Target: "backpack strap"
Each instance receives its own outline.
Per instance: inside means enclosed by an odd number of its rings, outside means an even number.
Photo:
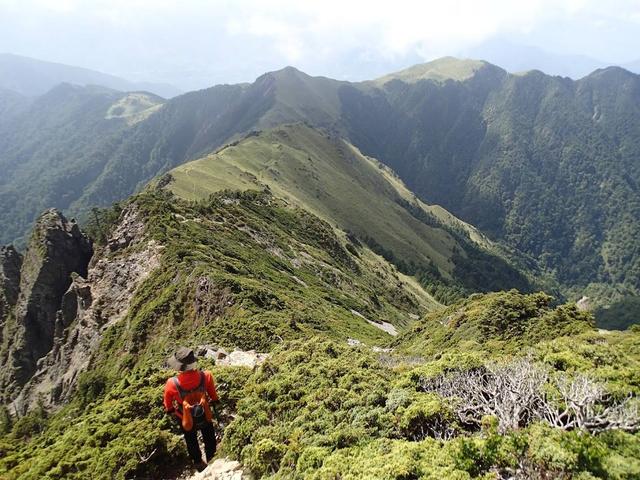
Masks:
[[[205,392],[205,373],[201,370],[199,371],[200,377],[200,382],[197,388],[197,390],[204,392]]]
[[[181,399],[183,399],[187,392],[186,391],[182,389],[178,380],[177,376],[171,377]]]

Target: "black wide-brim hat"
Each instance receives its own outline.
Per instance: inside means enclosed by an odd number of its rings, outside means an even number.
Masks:
[[[183,371],[193,364],[197,362],[197,358],[192,349],[185,347],[180,347],[174,354],[170,356],[167,360],[168,365],[176,370]]]

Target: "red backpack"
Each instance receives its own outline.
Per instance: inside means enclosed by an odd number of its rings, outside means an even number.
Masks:
[[[172,378],[173,382],[177,389],[181,400],[182,422],[182,428],[186,431],[191,431],[194,427],[199,428],[212,421],[212,414],[207,397],[205,383],[205,373],[200,370],[200,381],[197,387],[191,390],[186,390],[181,387],[177,377]]]

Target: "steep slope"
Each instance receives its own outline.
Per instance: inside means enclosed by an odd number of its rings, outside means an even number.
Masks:
[[[61,83],[69,83],[82,86],[91,85],[97,85],[121,91],[135,91],[142,90],[151,92],[164,98],[170,98],[180,94],[179,90],[171,85],[146,82],[131,82],[115,76],[83,68],[45,61],[3,52],[0,56],[0,87],[27,96],[37,96],[45,93]]]
[[[333,127],[340,119],[341,107],[337,89],[348,82],[341,82],[324,77],[312,77],[290,66],[281,70],[268,73],[257,79],[256,82],[267,81],[274,93],[274,105],[260,120],[256,126],[260,128],[266,128],[294,121],[306,121],[320,127]]]
[[[337,235],[326,222],[269,195],[256,192],[221,193],[200,204],[189,204],[166,193],[149,192],[130,201],[121,213],[106,245],[99,249],[89,265],[91,247],[76,225],[52,210],[41,217],[21,263],[11,249],[3,250],[3,276],[7,277],[4,340],[0,353],[6,366],[0,385],[4,398],[12,398],[15,407],[31,406],[39,394],[47,405],[65,400],[97,347],[106,328],[123,329],[122,321],[126,318],[126,335],[135,335],[126,342],[143,345],[164,322],[141,306],[154,298],[160,313],[167,307],[180,317],[178,324],[198,326],[197,335],[214,334],[222,346],[268,350],[276,339],[318,333],[334,338],[352,338],[379,343],[389,336],[383,328],[403,329],[417,314],[439,305],[416,282],[396,272],[388,263],[364,246]],[[19,297],[14,299],[16,261],[20,272]],[[183,334],[177,330],[172,335],[182,338]]]
[[[108,241],[98,246],[87,269],[72,276],[72,260],[46,261],[53,252],[65,252],[61,239],[50,237],[45,254],[40,246],[41,234],[34,235],[23,264],[20,298],[33,299],[37,290],[29,288],[35,272],[55,270],[65,281],[38,273],[39,288],[68,285],[68,290],[43,295],[49,299],[57,322],[49,352],[37,361],[37,370],[20,391],[3,385],[5,401],[11,401],[11,412],[24,412],[29,405],[34,411],[16,422],[15,435],[1,439],[0,475],[7,478],[39,476],[118,478],[171,475],[167,469],[176,463],[184,468],[184,455],[167,419],[157,408],[158,382],[165,375],[164,360],[177,342],[200,348],[255,349],[266,353],[287,340],[317,336],[343,343],[350,339],[372,345],[386,343],[390,326],[401,331],[415,318],[438,304],[421,288],[363,245],[354,243],[320,219],[267,194],[256,192],[224,192],[197,203],[182,201],[165,192],[150,191],[135,197],[109,214],[101,213],[93,228],[107,233]],[[216,373],[222,393],[240,382],[251,372],[234,368]],[[19,343],[24,355],[41,354],[40,337]],[[72,402],[48,420],[40,406],[60,406],[68,401]],[[225,408],[233,408],[238,391],[225,397]],[[20,307],[14,316],[21,325]],[[77,420],[69,425],[69,414]],[[31,447],[40,451],[33,457]],[[138,454],[149,457],[141,462]]]
[[[637,187],[640,177],[637,162],[640,134],[640,77],[618,68],[604,69],[576,82],[535,72],[514,76],[488,64],[464,81],[436,82],[428,79],[409,83],[398,79],[386,82],[381,90],[365,91],[355,86],[341,89],[344,122],[349,130],[348,138],[366,154],[374,156],[391,166],[424,201],[440,205],[497,239],[501,239],[541,260],[566,284],[582,289],[588,287],[594,295],[604,298],[617,292],[638,294],[638,255],[632,238],[637,234],[640,203]]]
[[[421,275],[424,283],[455,285],[473,291],[516,287],[525,290],[530,288],[528,280],[500,256],[498,249],[474,229],[437,207],[427,206],[415,198],[389,169],[373,159],[365,157],[353,146],[339,137],[301,124],[291,124],[252,134],[202,159],[187,163],[173,170],[159,181],[162,185],[180,197],[193,200],[207,198],[211,193],[227,189],[267,189],[274,194],[318,215],[340,228],[349,231],[397,264],[405,273]]]
[[[20,279],[20,271],[22,263],[22,255],[12,246],[0,247],[0,344],[4,344],[4,328],[10,313],[15,306],[18,298]]]

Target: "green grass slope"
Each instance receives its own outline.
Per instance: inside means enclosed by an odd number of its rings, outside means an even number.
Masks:
[[[574,336],[590,332],[595,333],[594,320],[591,314],[578,310],[574,304],[553,307],[553,298],[543,293],[523,294],[514,291],[491,293],[484,295],[476,294],[453,305],[430,313],[394,342],[398,346],[405,352],[428,357],[432,357],[452,349],[464,351],[480,351],[485,350],[493,354],[500,352],[517,353],[518,350],[535,345],[539,342],[551,340],[559,336]]]
[[[415,83],[422,80],[430,80],[442,83],[448,80],[457,81],[462,81],[467,80],[475,75],[477,71],[490,64],[481,60],[461,59],[453,57],[443,57],[430,62],[415,65],[406,69],[383,76],[377,79],[373,80],[374,85],[381,86],[393,80],[399,80],[406,83]]]
[[[274,194],[318,215],[338,227],[351,232],[405,267],[407,273],[416,273],[417,267],[433,272],[431,280],[460,285],[471,290],[497,289],[514,287],[528,289],[527,280],[498,255],[497,249],[475,229],[457,220],[441,208],[428,206],[416,199],[390,170],[375,160],[364,156],[352,145],[338,137],[302,124],[292,124],[253,134],[208,156],[176,168],[161,182],[175,194],[186,199],[202,199],[214,192],[226,189],[268,189]]]

